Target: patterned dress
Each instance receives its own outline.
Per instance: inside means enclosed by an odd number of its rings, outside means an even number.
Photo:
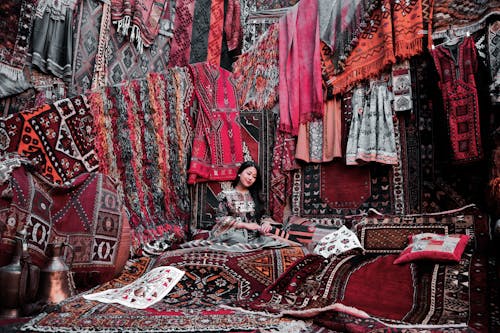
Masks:
[[[364,87],[356,87],[352,98],[353,114],[348,139],[346,151],[346,165],[355,165],[367,162],[376,162],[386,164],[397,164],[397,156],[395,136],[391,103],[393,99],[392,93],[388,90],[386,82],[376,81],[372,81],[369,91]]]
[[[475,80],[475,74],[477,70],[477,60],[475,43],[473,37],[465,37],[462,41],[454,45],[440,45],[431,51],[438,74],[440,78],[439,85],[443,101],[444,111],[447,118],[449,135],[452,149],[452,157],[455,162],[460,162],[464,163],[481,159],[483,155],[480,133],[480,118],[478,96]]]

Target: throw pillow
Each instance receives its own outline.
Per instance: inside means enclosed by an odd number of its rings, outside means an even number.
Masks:
[[[322,238],[315,247],[313,252],[322,256],[327,257],[334,255],[338,255],[347,251],[358,248],[363,249],[355,233],[349,229],[345,226],[343,226],[337,230],[330,233]]]
[[[446,235],[431,233],[423,233],[419,234],[408,236],[409,241],[409,245],[403,250],[398,258],[394,262],[394,264],[398,264],[410,262],[417,260],[425,260],[442,261],[459,262],[462,255],[469,240],[469,236],[464,234],[456,234]]]

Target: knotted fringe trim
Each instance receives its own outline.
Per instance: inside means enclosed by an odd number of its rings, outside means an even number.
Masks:
[[[25,81],[25,78],[23,70],[18,68],[12,67],[6,64],[2,63],[0,63],[0,74],[4,75],[9,79],[13,81]]]
[[[141,36],[141,32],[139,26],[138,26],[134,24],[132,27],[132,30],[130,38],[133,42],[136,42],[136,48],[139,53],[142,54],[144,49],[144,45],[143,40]]]
[[[136,49],[141,55],[144,50],[144,44],[143,40],[139,26],[135,24],[131,25],[131,17],[128,15],[117,21],[112,22],[117,25],[117,32],[120,33],[124,36],[128,35],[130,30],[130,37],[131,41],[135,42]]]
[[[385,67],[395,62],[394,56],[391,51],[386,51],[383,57],[370,62],[368,62],[363,65],[344,72],[342,74],[327,81],[327,84],[333,87],[333,92],[336,94],[340,94],[345,92],[349,89],[354,85],[362,80],[371,78],[377,75],[383,71]]]
[[[400,41],[396,43],[395,48],[395,53],[396,57],[403,59],[401,60],[407,59],[422,52],[423,50],[423,42],[422,38],[412,40],[408,41]]]
[[[128,14],[121,19],[117,21],[113,21],[114,24],[117,24],[117,32],[120,33],[125,36],[128,35],[128,31],[130,28],[131,18]]]

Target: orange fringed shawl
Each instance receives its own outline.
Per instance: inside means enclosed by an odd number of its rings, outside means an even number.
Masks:
[[[384,0],[379,8],[375,9],[371,15],[368,25],[360,36],[359,42],[347,59],[344,71],[336,76],[331,72],[327,73],[328,79],[327,83],[332,86],[335,94],[343,93],[362,80],[376,76],[397,59],[406,59],[422,52],[423,44],[421,32],[423,28],[422,7],[422,0],[413,0],[408,3],[402,2],[391,4],[391,1]]]

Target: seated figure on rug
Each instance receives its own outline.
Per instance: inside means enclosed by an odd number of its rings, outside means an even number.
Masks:
[[[264,204],[260,197],[260,193],[262,186],[262,181],[260,171],[258,165],[252,161],[245,161],[240,167],[236,177],[232,182],[230,189],[222,190],[218,196],[219,203],[218,205],[215,224],[207,240],[197,240],[180,245],[183,249],[196,246],[207,246],[213,249],[240,252],[257,249],[273,247],[284,247],[290,245],[294,245],[294,243],[283,238],[275,235],[276,228],[270,224],[274,221],[268,216],[264,214]]]

